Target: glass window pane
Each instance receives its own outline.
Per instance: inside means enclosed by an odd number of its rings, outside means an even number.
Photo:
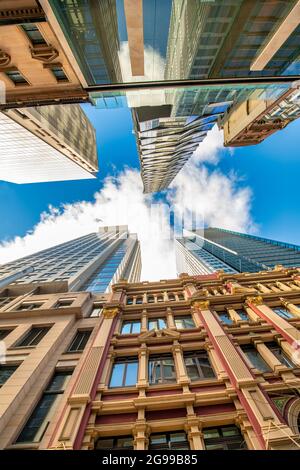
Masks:
[[[125,364],[114,364],[109,386],[112,387],[121,387],[122,385],[123,377],[125,368]]]
[[[166,328],[166,323],[165,319],[160,318],[158,321],[158,325],[159,329],[163,329]]]
[[[128,363],[127,366],[125,382],[125,386],[137,385],[136,384],[137,380],[137,376],[138,364],[136,363]]]
[[[124,322],[122,326],[121,334],[129,334],[130,332],[131,326],[129,322]]]
[[[135,322],[133,322],[132,327],[132,333],[140,333],[140,329],[141,325],[139,321]]]

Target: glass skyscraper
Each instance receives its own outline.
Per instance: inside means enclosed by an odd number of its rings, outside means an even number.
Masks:
[[[277,265],[281,265],[287,267],[300,267],[300,246],[272,240],[260,237],[218,228],[207,228],[202,230],[186,231],[185,237],[176,239],[176,255],[177,269],[178,273],[185,272],[192,275],[213,273],[218,270],[224,270],[224,272],[257,272],[263,270],[271,270]]]
[[[126,279],[132,282],[136,282],[140,280],[141,266],[140,246],[136,234],[129,233],[127,226],[114,226],[110,227],[101,227],[98,233],[92,233],[14,261],[0,266],[0,281],[28,268],[33,268],[11,284],[31,284],[35,285],[53,281],[65,283],[65,289],[71,291],[84,290],[94,292],[105,292],[110,290],[110,285],[122,279]]]

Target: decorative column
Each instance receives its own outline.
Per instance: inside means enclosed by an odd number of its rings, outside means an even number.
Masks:
[[[257,286],[259,290],[263,293],[270,293],[271,291],[268,287],[263,284],[259,283],[258,282]]]
[[[254,340],[254,344],[259,354],[261,355],[264,360],[270,367],[274,372],[277,372],[282,370],[286,370],[286,367],[282,365],[282,364],[272,352],[266,345],[263,341],[259,340]]]
[[[187,421],[184,428],[187,434],[191,450],[204,450],[204,446],[202,437],[203,436],[201,429],[201,422],[199,418],[195,415],[193,405],[187,405]]]
[[[147,310],[144,309],[142,312],[141,319],[141,332],[146,332],[148,330],[147,319]]]
[[[217,317],[209,308],[210,304],[196,301],[193,304],[204,325],[211,342],[214,346],[219,358],[228,374],[231,383],[239,399],[258,438],[256,449],[275,449],[284,448],[288,445],[292,447],[294,434],[292,430],[288,427],[265,392],[261,387],[259,381],[251,372],[242,355],[234,345],[231,339],[226,333],[221,323]]]
[[[236,324],[239,321],[241,321],[241,318],[235,310],[230,308],[227,308],[227,310],[228,314],[232,321],[233,320]]]
[[[119,308],[104,308],[100,318],[102,320],[99,326],[98,331],[90,348],[86,353],[85,360],[78,371],[76,380],[61,414],[58,421],[49,443],[48,448],[53,449],[61,448],[74,449],[80,449],[92,407],[92,402],[95,397],[99,381],[101,377],[107,356],[111,339],[117,323],[119,312]]]
[[[177,374],[177,381],[182,385],[183,385],[184,389],[183,391],[189,392],[189,391],[188,387],[184,387],[184,386],[188,386],[189,382],[190,384],[190,380],[187,375],[182,352],[182,347],[179,343],[178,340],[174,340],[172,348]]]
[[[133,428],[134,442],[134,449],[137,450],[143,450],[147,449],[149,440],[148,437],[150,433],[150,431],[149,427],[146,422],[145,415],[145,408],[140,408],[138,411],[138,417],[136,421],[136,423]]]
[[[300,308],[295,305],[287,300],[283,299],[285,298],[280,298],[280,300],[283,306],[287,308],[294,316],[300,318]]]
[[[147,371],[148,357],[148,349],[146,343],[142,343],[138,352],[139,361],[138,374],[138,379],[137,388],[140,389],[140,394],[146,395],[145,394],[145,389],[148,385],[148,375]]]
[[[169,307],[168,306],[166,311],[167,315],[167,327],[170,329],[176,329],[176,326],[174,320],[172,309]]]
[[[259,316],[273,326],[278,333],[291,344],[300,339],[300,332],[296,328],[283,318],[276,314],[273,310],[263,303],[263,298],[259,296],[257,297],[249,297],[246,301],[247,305]]]
[[[293,371],[289,370],[285,365],[283,365],[266,345],[266,344],[259,340],[255,340],[254,343],[259,353],[275,373],[280,375],[282,379],[287,385],[294,386],[299,386],[300,380],[294,375]]]
[[[277,281],[276,284],[282,291],[290,292],[292,290],[291,287],[279,281]]]
[[[250,320],[254,322],[258,322],[262,320],[261,319],[246,303],[243,308],[244,308],[249,317]]]

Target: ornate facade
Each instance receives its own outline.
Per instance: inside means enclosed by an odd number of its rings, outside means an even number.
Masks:
[[[251,450],[300,449],[299,419],[300,409],[300,362],[299,345],[300,313],[300,269],[288,269],[279,266],[268,272],[234,274],[221,272],[200,276],[181,275],[178,279],[155,282],[130,283],[123,281],[113,286],[113,293],[102,296],[74,292],[58,293],[60,286],[50,282],[34,292],[24,286],[12,286],[1,293],[0,334],[7,344],[6,364],[1,365],[0,414],[0,448],[63,449],[105,449],[112,448],[157,449],[247,449]],[[3,367],[12,366],[4,375]]]

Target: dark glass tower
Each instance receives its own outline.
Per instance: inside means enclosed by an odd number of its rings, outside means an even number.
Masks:
[[[85,290],[92,292],[105,292],[110,290],[110,286],[122,279],[126,279],[130,282],[136,282],[140,280],[141,262],[140,245],[136,235],[129,232],[127,226],[100,227],[99,233],[92,233],[5,264],[0,266],[0,280],[10,279],[16,274],[16,278],[11,284],[32,283],[34,287],[40,284],[53,281],[65,283],[65,289],[71,291]],[[24,271],[24,275],[17,274]]]
[[[178,272],[186,272],[193,274],[210,273],[222,269],[226,272],[255,272],[263,270],[271,270],[277,265],[282,265],[286,267],[300,267],[300,246],[272,240],[252,235],[216,228],[207,228],[202,230],[196,230],[192,232],[187,232],[187,236],[176,240],[176,246],[177,268]]]

